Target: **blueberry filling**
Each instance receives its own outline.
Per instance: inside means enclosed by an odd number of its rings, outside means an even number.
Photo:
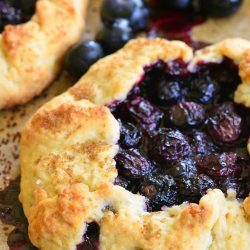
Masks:
[[[115,158],[118,171],[118,176],[115,183],[135,193],[139,193],[148,198],[149,211],[159,211],[162,207],[176,205],[186,201],[191,202],[197,202],[211,188],[220,188],[225,194],[229,188],[236,190],[238,198],[245,198],[250,191],[250,158],[247,152],[247,144],[250,133],[250,113],[248,109],[233,102],[233,95],[237,86],[241,81],[238,75],[238,67],[230,60],[225,58],[222,63],[199,63],[197,71],[192,73],[187,70],[187,65],[181,61],[176,61],[166,64],[161,61],[150,67],[146,67],[143,80],[130,91],[126,100],[110,104],[112,113],[119,120],[121,128],[121,137],[119,143],[120,149]]]
[[[1,0],[0,3],[0,32],[2,32],[5,26],[5,25],[12,24],[19,24],[25,22],[29,20],[33,14],[35,10],[36,0],[18,0],[20,1],[14,0]]]

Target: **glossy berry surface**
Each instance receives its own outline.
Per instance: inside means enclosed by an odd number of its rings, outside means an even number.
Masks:
[[[104,53],[102,48],[100,44],[95,41],[91,40],[87,41],[85,41],[75,45],[69,50],[65,58],[65,67],[66,69],[69,73],[77,78],[80,78],[88,69],[91,65],[99,59],[104,56]]]
[[[231,15],[238,11],[242,3],[242,0],[219,0],[221,1],[215,0],[194,0],[195,3],[194,4],[195,8],[203,14],[210,16],[217,17],[222,17]]]
[[[2,32],[5,26],[6,25],[10,24],[14,25],[22,23],[28,21],[32,14],[34,13],[35,9],[35,5],[37,0],[31,1],[31,0],[26,3],[23,2],[25,1],[13,1],[1,0],[0,3],[0,32]]]
[[[107,53],[112,53],[123,47],[129,40],[133,38],[133,32],[129,22],[127,19],[124,19],[120,18],[122,19],[117,19],[110,23],[102,27],[102,29],[97,33],[97,37],[96,38],[98,42],[100,42]]]
[[[169,113],[169,119],[172,124],[178,127],[182,127],[195,126],[202,124],[205,120],[206,116],[203,106],[193,102],[181,102],[179,103],[174,105],[170,108]]]
[[[230,187],[237,192],[237,197],[242,198],[246,197],[250,191],[250,158],[246,147],[250,132],[250,115],[249,110],[233,103],[233,94],[240,81],[238,74],[238,68],[228,59],[224,59],[220,64],[213,63],[207,64],[200,62],[195,72],[189,72],[184,62],[176,61],[167,64],[160,61],[151,67],[146,67],[144,76],[140,83],[135,85],[125,100],[112,104],[112,112],[121,124],[121,137],[119,143],[120,149],[115,158],[118,171],[118,176],[114,183],[123,187],[134,193],[140,193],[148,198],[148,211],[156,211],[161,209],[165,206],[171,206],[185,201],[194,202],[199,202],[200,198],[211,188],[220,188],[225,194]]]
[[[140,186],[140,193],[149,199],[150,206],[151,206],[153,210],[160,210],[162,206],[171,206],[177,203],[178,203],[178,198],[176,184],[174,179],[170,176],[164,174],[158,173],[157,173],[153,175],[150,175],[144,178]]]
[[[173,164],[182,159],[184,159],[189,156],[191,151],[190,146],[187,140],[183,134],[178,130],[172,129],[162,129],[158,131],[158,132],[153,138],[150,144],[150,155],[155,159],[160,162],[161,162],[166,165],[165,167],[169,166],[169,164]]]

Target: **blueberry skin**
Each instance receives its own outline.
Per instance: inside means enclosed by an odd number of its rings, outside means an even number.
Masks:
[[[129,24],[129,21],[125,19],[116,19],[113,23],[105,25],[102,28],[97,34],[96,40],[99,42],[103,45],[104,50],[108,53],[112,53],[123,47],[129,40],[133,38],[133,34],[132,29]]]
[[[133,31],[137,32],[136,31],[144,30],[142,29],[146,28],[149,21],[149,17],[150,13],[148,8],[146,7],[136,7],[133,12],[130,18],[129,19],[130,24],[133,30]]]
[[[229,16],[237,12],[240,7],[242,3],[242,0],[194,0],[193,2],[194,8],[203,14],[214,17],[224,17]]]
[[[104,0],[101,7],[101,18],[104,22],[108,22],[113,21],[118,18],[128,18],[132,15],[133,11],[136,6],[136,0]]]
[[[34,13],[37,0],[19,0],[18,5],[20,5],[21,10],[27,14],[30,14]]]
[[[180,9],[182,9],[186,8],[191,4],[191,0],[165,0],[164,3],[165,6],[169,8]]]
[[[68,52],[65,58],[65,67],[68,72],[73,76],[80,78],[88,69],[91,65],[99,59],[105,55],[101,46],[98,42],[92,40],[88,40],[75,45]]]

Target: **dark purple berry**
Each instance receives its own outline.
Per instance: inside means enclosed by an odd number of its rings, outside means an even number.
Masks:
[[[1,2],[0,3],[0,33],[3,30],[5,25],[10,24],[18,24],[22,22],[22,15],[21,10],[20,10],[9,5],[7,2],[3,1]]]
[[[144,7],[137,7],[133,10],[132,14],[129,19],[130,24],[133,30],[134,31],[136,32],[142,30],[147,27],[147,26],[149,22],[149,9],[147,7],[143,6]]]
[[[156,93],[157,99],[160,103],[167,104],[175,103],[176,102],[182,98],[182,91],[180,83],[176,81],[168,81],[165,79],[159,82],[156,87]]]
[[[218,83],[213,80],[212,80],[207,71],[202,71],[193,76],[188,84],[188,89],[187,98],[191,101],[195,101],[204,104],[208,104],[214,102],[217,96],[219,89]]]
[[[97,41],[101,43],[103,46],[104,50],[108,53],[112,53],[123,47],[134,35],[133,34],[132,29],[127,19],[117,19],[113,22],[102,27],[102,28],[97,34],[97,38],[96,36]]]
[[[141,131],[133,124],[129,122],[123,122],[121,125],[121,129],[120,140],[119,142],[122,147],[125,148],[129,148],[138,146],[141,140],[141,135],[142,137]]]
[[[189,156],[191,152],[190,146],[186,138],[179,130],[171,129],[160,129],[156,135],[155,135],[150,143],[149,148],[150,155],[155,159],[161,163],[164,168],[168,168],[170,163],[171,164],[175,164],[179,161]]]
[[[231,152],[227,152],[220,155],[217,155],[203,156],[197,159],[197,166],[200,172],[204,173],[210,176],[215,178],[228,177],[235,177],[240,176],[241,172],[241,168],[237,163],[237,161],[238,157],[236,153]]]
[[[194,156],[203,155],[209,155],[217,151],[217,147],[208,136],[203,132],[199,132],[197,131],[192,134],[191,133],[192,143],[192,149]]]
[[[157,128],[163,116],[163,112],[160,109],[153,105],[147,100],[141,97],[136,97],[129,102],[127,103],[127,107],[126,107],[129,113],[129,115],[145,129],[148,130],[153,130]]]
[[[171,206],[177,203],[178,201],[178,196],[176,188],[176,184],[173,178],[167,175],[161,174],[162,173],[157,173],[153,175],[150,175],[144,178],[141,184],[139,192],[143,195],[149,199],[149,203],[152,208],[152,210],[160,210],[162,206]]]
[[[125,150],[121,149],[117,154],[115,157],[117,169],[119,174],[129,179],[137,179],[142,177],[148,174],[152,171],[153,167],[151,163],[144,158],[137,149],[133,149]]]
[[[197,175],[197,171],[194,160],[188,159],[187,160],[183,160],[179,162],[167,170],[167,174],[173,177],[177,180],[179,178],[184,177],[189,178],[193,177]]]
[[[98,224],[94,222],[87,224],[87,229],[83,237],[83,242],[79,244],[76,246],[76,250],[99,250],[99,242],[100,228]]]
[[[205,15],[211,16],[214,17],[223,17],[231,15],[238,11],[242,3],[242,0],[197,0],[193,0],[193,4],[196,10]]]
[[[85,41],[75,45],[69,50],[65,58],[65,67],[68,72],[73,76],[79,78],[85,73],[86,73],[90,66],[99,59],[104,56],[104,53],[102,48],[100,44],[95,41],[89,40],[90,41]]]
[[[208,120],[207,127],[207,129],[209,133],[213,139],[217,144],[230,144],[238,140],[240,137],[243,131],[243,121],[241,117],[232,110],[231,105],[225,104],[223,105],[222,105],[218,108],[212,111],[212,113]]]
[[[192,102],[181,102],[179,103],[174,105],[170,108],[169,113],[169,119],[172,124],[178,127],[180,127],[184,128],[188,126],[194,126],[201,125],[205,120],[206,116],[204,108],[199,104]]]
[[[122,187],[126,189],[128,189],[130,184],[131,184],[130,181],[121,176],[119,176],[115,179],[114,184],[115,185],[117,185]]]
[[[201,197],[205,194],[207,190],[211,188],[215,188],[215,184],[213,180],[207,176],[205,175],[200,175],[192,178],[188,178],[184,177],[185,178],[178,179],[178,190],[181,196],[183,201],[196,202],[198,202]]]

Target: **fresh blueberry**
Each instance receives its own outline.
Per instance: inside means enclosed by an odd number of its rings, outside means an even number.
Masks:
[[[161,1],[164,2],[164,5],[169,8],[181,9],[186,8],[191,4],[191,0],[169,0],[165,1]]]
[[[130,18],[133,12],[136,7],[136,1],[134,0],[104,0],[101,7],[101,17],[104,22],[109,22],[119,18]]]
[[[193,0],[193,5],[195,9],[203,14],[210,16],[217,17],[222,17],[231,15],[238,11],[243,1],[241,0]]]
[[[99,59],[105,55],[101,46],[98,42],[90,40],[89,41],[85,41],[75,45],[69,50],[65,58],[65,67],[68,72],[72,75],[78,78],[80,78],[88,69],[91,65]]]
[[[102,29],[98,32],[97,36],[97,40],[102,44],[104,48],[107,53],[112,53],[123,47],[129,40],[133,38],[133,33],[128,20],[124,19],[116,19],[115,21],[102,27]]]
[[[0,33],[4,28],[4,26],[8,24],[18,24],[22,22],[22,15],[21,10],[18,9],[9,5],[7,2],[3,1],[4,2],[0,2]]]
[[[135,30],[135,32],[145,29],[149,21],[149,9],[146,7],[136,7],[133,11],[131,17],[129,18],[130,24],[134,32]]]

